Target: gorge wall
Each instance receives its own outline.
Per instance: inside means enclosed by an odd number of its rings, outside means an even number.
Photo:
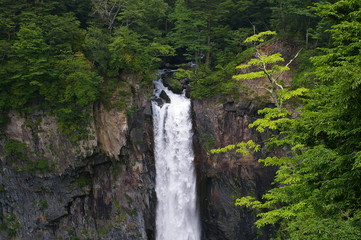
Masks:
[[[1,239],[97,239],[154,239],[156,198],[154,189],[155,185],[155,171],[153,153],[153,138],[150,102],[145,91],[140,89],[134,90],[133,102],[137,110],[127,115],[124,110],[107,109],[101,104],[95,104],[93,112],[93,122],[89,130],[90,138],[74,145],[66,136],[59,133],[55,119],[41,112],[25,116],[21,116],[13,111],[10,115],[10,121],[2,135],[0,150],[1,160],[0,180]],[[267,154],[263,152],[244,157],[231,153],[213,155],[209,154],[209,149],[252,139],[260,143],[265,137],[246,127],[256,116],[257,106],[250,102],[219,104],[217,99],[193,101],[194,134],[194,142],[198,175],[198,186],[203,238],[211,240],[230,239],[254,239],[258,233],[251,223],[255,220],[255,213],[234,206],[235,198],[247,194],[255,194],[259,196],[270,187],[273,175],[273,169],[260,167],[256,159]],[[7,143],[14,140],[24,143],[27,148],[21,153],[7,153]],[[43,160],[52,164],[46,171],[38,166]]]
[[[1,133],[0,146],[0,239],[154,239],[155,193],[154,189],[155,173],[153,153],[151,110],[146,91],[139,87],[137,78],[128,76],[127,82],[132,82],[130,89],[133,93],[131,101],[133,112],[120,109],[108,109],[99,103],[94,106],[88,139],[77,143],[71,142],[68,137],[60,133],[55,118],[43,112],[21,115],[15,112],[9,114],[10,121]]]
[[[203,231],[203,239],[212,240],[228,240],[239,239],[243,240],[254,239],[269,239],[270,235],[266,231],[260,232],[252,225],[256,218],[256,213],[244,208],[241,208],[235,205],[236,198],[249,195],[260,197],[266,191],[270,189],[275,169],[261,166],[256,159],[267,157],[270,153],[265,152],[264,148],[259,152],[245,156],[231,151],[226,153],[211,155],[209,149],[222,147],[244,141],[252,140],[258,143],[264,142],[269,137],[265,134],[260,134],[246,126],[256,119],[258,107],[253,103],[247,100],[238,103],[232,102],[228,102],[224,104],[217,103],[217,99],[211,100],[202,100],[194,101],[194,121],[196,134],[195,141],[196,163],[198,167],[199,195],[200,206]]]
[[[107,107],[100,103],[95,104],[92,110],[92,120],[88,130],[88,139],[75,143],[59,132],[55,118],[39,110],[29,114],[9,113],[10,121],[0,133],[0,239],[32,239],[36,240],[69,239],[120,239],[125,240],[146,239],[151,240],[155,239],[155,210],[156,206],[155,183],[155,166],[153,152],[153,129],[150,96],[152,89],[145,90],[139,86],[141,80],[135,76],[123,76],[131,93],[128,110]],[[234,205],[236,197],[248,195],[260,196],[271,187],[275,169],[262,167],[256,160],[276,153],[267,152],[263,147],[261,151],[244,157],[233,152],[212,155],[208,150],[244,141],[253,140],[259,144],[267,140],[267,134],[260,134],[246,126],[257,118],[257,111],[270,101],[266,99],[262,102],[250,95],[237,99],[221,99],[193,100],[192,105],[194,136],[195,164],[197,169],[199,205],[202,228],[202,240],[231,240],[270,239],[271,230],[258,231],[253,225],[257,213]],[[282,50],[286,59],[292,57],[293,49],[275,44],[274,51]],[[243,83],[254,89],[265,83],[261,80]],[[290,78],[285,74],[285,81]],[[257,97],[263,93],[257,92]]]

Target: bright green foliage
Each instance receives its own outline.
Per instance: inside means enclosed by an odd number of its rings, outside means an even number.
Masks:
[[[233,76],[234,79],[238,80],[249,79],[266,78],[269,83],[261,88],[265,89],[269,93],[276,106],[279,111],[282,111],[283,107],[283,102],[294,96],[302,95],[307,90],[303,88],[293,91],[289,91],[285,90],[282,83],[280,79],[281,75],[286,71],[291,69],[287,66],[298,56],[298,52],[294,58],[289,61],[284,67],[275,63],[284,62],[284,58],[282,58],[280,53],[270,55],[262,54],[260,51],[256,50],[256,58],[250,59],[247,64],[242,64],[236,67],[238,69],[248,69],[255,66],[256,71],[253,71],[245,73],[241,73]],[[247,43],[256,43],[263,42],[265,36],[274,35],[277,33],[271,31],[268,31],[259,33],[247,38],[244,42]]]
[[[84,46],[87,57],[92,63],[92,64],[96,65],[98,73],[99,71],[101,75],[116,76],[118,73],[119,67],[110,65],[111,59],[111,55],[109,47],[110,42],[112,41],[111,36],[107,31],[99,27],[95,26],[89,26],[87,30],[87,34],[86,34],[84,42],[85,46]]]
[[[261,32],[257,34],[255,34],[249,37],[244,40],[245,43],[252,43],[256,42],[256,43],[260,42],[264,42],[265,41],[264,37],[267,36],[276,35],[276,32],[274,31],[263,31],[265,32]]]
[[[254,48],[250,48],[240,53],[230,62],[224,66],[218,65],[215,72],[210,73],[203,77],[199,74],[190,78],[192,81],[192,87],[191,97],[200,99],[215,96],[228,96],[237,97],[244,88],[238,81],[231,77],[236,74],[236,67],[238,63],[244,61],[249,58],[254,54]]]
[[[160,61],[160,57],[174,55],[174,49],[161,38],[162,32],[160,29],[162,26],[161,22],[164,21],[168,7],[162,0],[130,1],[119,0],[111,1],[99,0],[93,2],[95,12],[104,20],[110,31],[105,31],[104,28],[100,27],[95,24],[89,27],[85,41],[86,45],[87,55],[98,68],[100,72],[110,78],[118,76],[121,72],[134,73],[141,73],[146,78],[157,68]]]
[[[242,142],[235,145],[228,145],[225,147],[217,149],[213,149],[209,151],[213,154],[228,152],[228,151],[236,149],[237,154],[238,153],[240,153],[244,156],[246,156],[250,154],[249,150],[254,150],[252,151],[256,152],[260,151],[260,145],[259,145],[255,143],[251,140],[247,141],[249,142]]]
[[[121,27],[114,31],[115,36],[109,46],[109,51],[112,53],[111,58],[111,64],[119,69],[124,71],[133,73],[146,72],[154,69],[153,64],[158,62],[161,60],[157,56],[173,55],[173,48],[168,45],[165,45],[158,42],[150,42],[145,39],[139,34],[132,30],[127,27]]]
[[[276,239],[361,239],[360,183],[361,179],[360,162],[361,111],[360,106],[361,99],[360,72],[361,60],[359,34],[361,30],[360,17],[361,1],[343,0],[333,4],[319,5],[315,8],[319,14],[330,19],[334,24],[331,30],[334,47],[329,49],[324,49],[325,54],[321,56],[312,58],[316,67],[314,88],[307,93],[307,97],[304,101],[304,107],[299,110],[299,118],[281,120],[284,116],[279,116],[266,108],[266,120],[260,120],[257,125],[265,128],[272,127],[280,131],[279,137],[275,136],[268,145],[275,147],[282,147],[287,146],[290,150],[290,157],[274,157],[261,160],[266,166],[279,166],[275,179],[276,187],[264,195],[262,201],[249,197],[243,197],[237,200],[236,204],[260,210],[256,226],[261,227],[271,224],[279,227]],[[298,91],[290,95],[299,95]]]
[[[92,69],[90,64],[79,51],[83,40],[83,32],[79,27],[79,21],[70,13],[55,15],[48,12],[52,9],[51,4],[36,8],[31,11],[24,9],[13,22],[18,25],[19,30],[12,35],[12,39],[6,41],[10,46],[3,59],[0,69],[0,110],[5,111],[12,108],[22,111],[27,110],[30,105],[37,104],[41,105],[48,110],[52,110],[59,119],[59,126],[64,132],[75,135],[82,129],[87,126],[87,114],[82,108],[93,103],[99,96],[99,85],[102,80]],[[71,131],[66,130],[71,126]],[[66,124],[67,127],[60,127]]]
[[[279,62],[283,62],[284,60],[279,53],[275,53],[277,54],[269,55],[263,55],[259,56],[259,59],[252,59],[246,64],[244,64],[237,66],[237,70],[238,69],[248,68],[252,66],[263,67],[263,65],[268,64]],[[242,79],[249,79],[258,78],[260,77],[256,77],[248,78],[247,75],[243,74],[241,75],[235,76],[235,79],[239,80]],[[262,77],[267,77],[267,74],[271,74],[273,73],[272,70],[266,70],[266,72],[259,71],[259,72],[264,74],[260,76]],[[285,68],[284,71],[289,70],[289,68]],[[277,68],[281,67],[282,66],[277,66]],[[273,66],[273,68],[276,68],[276,66]]]
[[[184,78],[189,79],[191,79],[193,76],[193,71],[189,69],[185,69],[179,68],[173,75],[173,76],[175,79],[179,79],[179,80]]]
[[[304,96],[309,90],[309,89],[301,87],[294,90],[283,89],[278,92],[278,97],[282,99],[284,101],[286,101],[292,98],[297,97]]]
[[[257,132],[263,132],[267,129],[276,130],[283,130],[289,127],[293,120],[290,119],[292,112],[284,108],[278,109],[280,108],[265,108],[258,111],[258,114],[263,115],[263,118],[259,118],[249,125],[249,127],[256,127]],[[308,89],[304,88],[299,88],[295,90],[282,89],[278,93],[278,98],[283,102],[295,97],[304,96]]]
[[[273,130],[279,129],[284,125],[288,124],[291,119],[287,118],[291,113],[291,112],[283,108],[282,109],[274,108],[264,108],[266,109],[259,110],[258,113],[260,114],[264,114],[264,118],[259,118],[249,125],[249,127],[256,127],[257,132],[264,132],[266,128]]]

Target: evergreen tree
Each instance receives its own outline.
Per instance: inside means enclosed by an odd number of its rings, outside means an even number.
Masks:
[[[269,145],[274,147],[287,146],[292,149],[291,153],[292,157],[268,158],[261,160],[266,166],[270,165],[279,166],[275,180],[278,185],[263,196],[263,201],[258,201],[251,197],[244,197],[237,200],[237,205],[252,207],[260,210],[256,226],[261,227],[271,224],[279,227],[277,239],[361,239],[360,183],[361,177],[360,164],[361,148],[359,138],[361,134],[360,115],[360,58],[360,48],[359,34],[361,30],[361,21],[360,16],[361,2],[352,0],[345,0],[330,4],[319,4],[315,8],[322,17],[330,18],[334,23],[331,30],[334,47],[324,50],[326,54],[313,58],[316,68],[315,73],[317,80],[305,100],[305,105],[300,111],[300,117],[284,121],[279,135],[274,136]],[[269,122],[269,126],[280,120],[276,117]]]

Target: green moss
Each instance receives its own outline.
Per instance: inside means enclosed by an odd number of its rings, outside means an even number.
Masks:
[[[43,158],[38,158],[40,159],[35,159],[29,160],[25,163],[27,163],[27,169],[29,172],[36,173],[44,173],[51,172],[54,168],[55,163]]]
[[[49,207],[49,206],[46,200],[42,199],[39,201],[39,206],[41,209],[45,209]]]
[[[75,182],[77,185],[78,186],[82,188],[91,184],[91,180],[90,176],[82,176],[78,177],[75,181]]]
[[[116,221],[119,223],[125,223],[127,216],[127,214],[125,213],[119,213]]]
[[[137,106],[134,104],[131,105],[131,106],[126,109],[126,114],[128,118],[130,118],[134,116],[136,114],[137,110]]]
[[[5,114],[5,111],[1,111],[0,109],[0,130],[2,130],[9,121],[9,117],[8,119],[6,112]]]
[[[119,212],[121,211],[121,207],[118,201],[114,200],[113,199],[113,204],[115,207],[118,213]]]
[[[132,216],[136,216],[137,214],[137,209],[136,208],[132,208],[131,210],[130,208],[129,214]]]
[[[116,165],[114,166],[113,167],[112,172],[115,179],[116,179],[120,176],[121,172],[122,171],[118,168],[120,167]]]
[[[7,141],[6,142],[4,147],[5,151],[5,155],[8,156],[12,155],[16,155],[17,157],[22,156],[26,149],[26,144],[17,140],[11,139]]]
[[[204,146],[208,149],[211,149],[215,147],[215,144],[216,142],[213,136],[209,133],[205,133],[205,134],[200,135],[199,139],[203,146]]]
[[[107,226],[102,228],[103,227],[98,228],[98,234],[100,235],[104,235],[102,236],[109,234],[111,230],[113,227],[111,224]]]
[[[122,211],[122,208],[118,201],[114,199],[113,202],[113,206],[115,207],[117,216],[116,218],[116,222],[120,223],[124,223],[127,217],[127,214],[126,213]]]
[[[57,118],[58,123],[58,127],[61,133],[65,134],[71,142],[75,145],[81,140],[86,140],[89,136],[89,130],[88,128],[92,119],[91,113],[92,109],[90,105],[86,107],[77,105],[68,105],[57,109],[52,112]]]
[[[179,80],[182,78],[167,78],[166,81],[166,85],[168,85],[170,89],[174,92],[182,92],[183,88],[183,87]]]
[[[0,230],[6,232],[9,238],[15,238],[17,234],[18,229],[20,226],[20,225],[15,214],[11,214],[9,215],[3,216],[3,221],[0,225]]]

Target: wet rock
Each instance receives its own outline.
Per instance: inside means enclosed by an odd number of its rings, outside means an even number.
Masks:
[[[171,101],[169,97],[166,93],[166,92],[162,90],[160,94],[160,98],[166,103],[170,103]]]
[[[236,112],[237,109],[234,103],[235,102],[225,102],[227,103],[223,104],[224,110],[228,112]]]
[[[160,97],[154,96],[152,97],[152,101],[154,101],[159,107],[163,107],[164,104],[172,102],[171,101],[169,97],[164,90],[162,90],[159,96]]]

